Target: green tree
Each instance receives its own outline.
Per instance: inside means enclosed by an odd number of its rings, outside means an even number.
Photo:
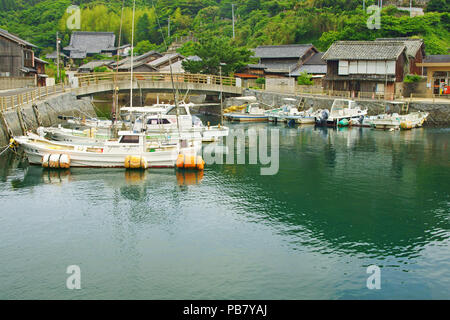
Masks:
[[[136,32],[136,36],[137,42],[139,42],[150,39],[150,34],[151,26],[148,14],[146,13],[137,21]]]
[[[430,0],[427,5],[425,11],[428,12],[433,12],[431,11],[438,12],[450,12],[450,0]]]
[[[154,44],[147,40],[143,40],[145,41],[141,41],[135,46],[134,50],[135,54],[141,55],[147,52],[158,49],[158,45]]]
[[[187,60],[182,63],[184,68],[187,72],[194,73],[212,74],[219,75],[220,67],[222,65],[222,75],[228,75],[235,72],[243,67],[250,62],[250,57],[252,56],[252,52],[245,48],[239,48],[228,38],[220,37],[205,36],[196,43],[193,50],[194,54],[201,58],[201,61],[193,61]]]
[[[300,76],[298,76],[297,81],[298,85],[313,85],[312,76],[310,75],[305,71],[300,74]]]

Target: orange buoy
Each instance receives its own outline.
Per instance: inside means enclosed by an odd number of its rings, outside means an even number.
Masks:
[[[180,154],[177,159],[176,163],[176,167],[182,169],[193,169],[204,170],[205,163],[201,156],[191,155],[186,155]]]
[[[127,156],[125,159],[124,163],[124,167],[127,169],[147,169],[148,165],[148,164],[145,158],[141,156]]]
[[[69,155],[63,154],[45,154],[43,157],[42,161],[42,165],[44,168],[61,169],[69,169],[70,167],[70,163],[71,163]]]

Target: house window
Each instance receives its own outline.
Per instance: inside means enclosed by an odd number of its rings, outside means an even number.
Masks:
[[[367,72],[367,62],[363,60],[359,61],[358,62],[358,74],[366,74]]]
[[[382,75],[386,74],[386,65],[385,61],[376,61],[376,74]]]
[[[394,61],[387,61],[386,64],[386,74],[395,74],[396,64],[396,62]]]
[[[339,63],[339,67],[338,74],[341,75],[347,75],[349,74],[348,65],[349,67],[349,62],[345,60],[340,60]]]
[[[357,74],[358,70],[358,62],[356,61],[350,61],[349,66],[349,74]]]
[[[376,61],[367,61],[367,74],[376,74]]]
[[[383,94],[384,92],[384,84],[382,83],[378,83],[376,87],[376,92],[379,94]]]

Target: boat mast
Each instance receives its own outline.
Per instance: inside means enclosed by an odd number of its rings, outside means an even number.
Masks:
[[[117,119],[117,115],[119,114],[118,95],[118,89],[117,85],[119,65],[119,48],[121,44],[121,38],[122,32],[123,22],[124,4],[125,0],[123,0],[122,4],[122,8],[120,25],[119,34],[117,55],[116,68],[116,72],[114,78],[113,102],[113,124]]]
[[[179,113],[179,109],[177,95],[177,90],[176,90],[173,76],[173,72],[171,58],[169,55],[169,65],[171,80],[172,88],[176,110],[177,122],[177,126],[179,134],[180,134]],[[155,12],[156,17],[159,29],[162,36],[163,42],[167,52],[168,48],[165,35],[162,31],[162,29],[157,12],[155,5],[153,0],[152,1],[152,6]]]
[[[130,106],[132,109],[133,105],[133,73],[134,53],[134,31],[135,11],[135,0],[133,0],[133,5],[132,24],[132,32],[131,51],[131,70],[130,89]]]

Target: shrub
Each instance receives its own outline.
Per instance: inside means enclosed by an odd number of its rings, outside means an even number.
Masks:
[[[298,86],[299,85],[313,85],[312,76],[310,75],[305,71],[304,73],[303,71],[297,79]]]
[[[422,77],[418,75],[411,75],[409,74],[405,76],[404,81],[406,83],[413,83],[418,82],[422,80]]]
[[[266,79],[264,78],[257,78],[256,80],[256,84],[263,85],[266,83]]]

